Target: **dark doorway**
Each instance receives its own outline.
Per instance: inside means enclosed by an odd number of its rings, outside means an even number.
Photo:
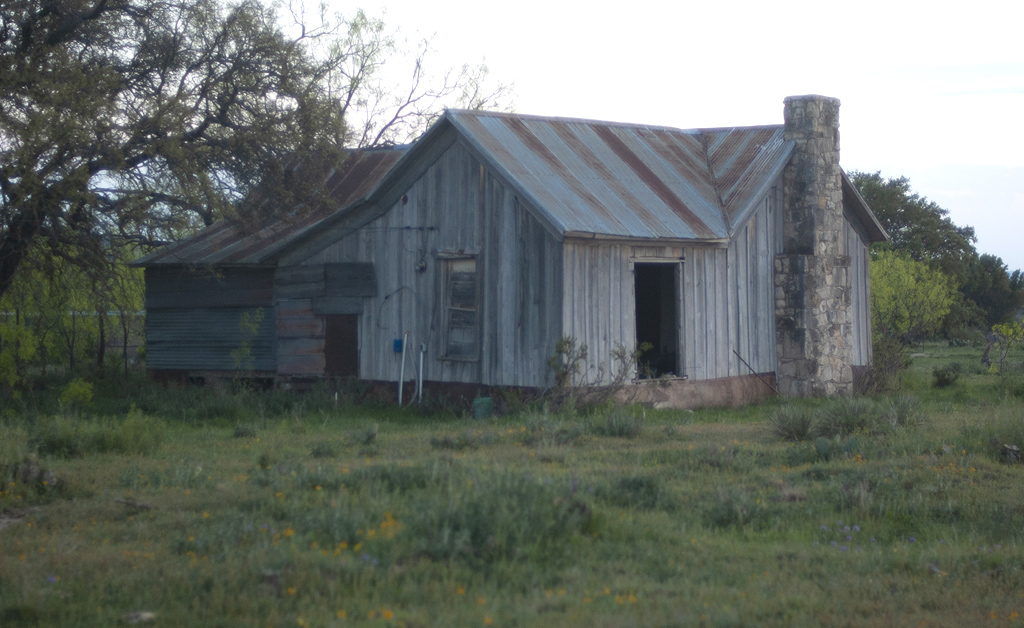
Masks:
[[[634,265],[635,279],[635,309],[636,335],[638,346],[647,342],[651,347],[641,354],[638,363],[638,375],[641,379],[666,375],[677,375],[679,370],[678,359],[679,342],[678,319],[678,264],[664,263],[638,263]]]
[[[325,375],[329,377],[358,377],[358,315],[325,315]]]

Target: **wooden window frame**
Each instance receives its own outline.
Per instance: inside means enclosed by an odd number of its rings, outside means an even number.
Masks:
[[[481,349],[481,321],[480,314],[481,304],[479,262],[478,256],[471,254],[438,254],[440,283],[439,288],[442,328],[439,360],[463,362],[479,362]],[[473,262],[473,308],[459,307],[453,303],[454,297],[452,279],[457,264]],[[452,353],[452,317],[455,312],[466,313],[471,311],[473,317],[471,334],[472,342],[472,349],[465,354]]]

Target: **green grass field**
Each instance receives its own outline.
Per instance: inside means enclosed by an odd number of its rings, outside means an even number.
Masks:
[[[164,390],[137,381],[125,397],[98,388],[93,402],[64,410],[43,393],[2,403],[0,446],[0,626],[470,626],[1012,626],[1024,611],[1024,467],[1007,445],[1024,447],[1024,375],[976,369],[980,349],[922,347],[898,397],[848,401],[780,401],[739,410],[655,411],[632,407],[562,415],[531,408],[486,421],[369,405],[334,405],[332,394],[245,393],[237,397],[215,390]],[[965,365],[958,382],[934,389],[932,370],[955,360]]]

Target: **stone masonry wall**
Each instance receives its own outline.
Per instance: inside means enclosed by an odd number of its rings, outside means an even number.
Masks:
[[[779,364],[777,375],[779,389],[782,394],[796,396],[823,396],[851,393],[852,387],[850,308],[851,304],[850,257],[843,254],[843,205],[839,158],[838,99],[812,95],[785,98],[785,136],[796,143],[794,154],[783,175],[783,251],[775,260],[776,323]]]

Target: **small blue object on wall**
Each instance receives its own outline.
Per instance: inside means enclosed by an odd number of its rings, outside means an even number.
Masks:
[[[393,340],[393,344],[394,352],[401,353],[403,349],[403,340],[399,338]]]

